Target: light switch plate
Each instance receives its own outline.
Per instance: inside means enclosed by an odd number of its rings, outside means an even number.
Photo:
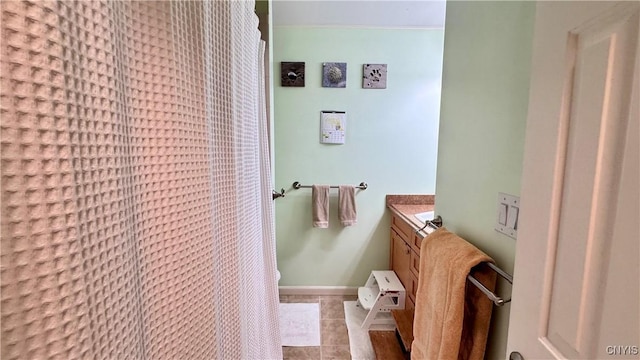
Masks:
[[[519,197],[513,195],[502,193],[498,193],[497,215],[496,217],[495,230],[506,235],[516,239],[517,235],[519,210]]]

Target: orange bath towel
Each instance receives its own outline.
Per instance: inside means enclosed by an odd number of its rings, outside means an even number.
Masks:
[[[465,279],[471,271],[473,276],[493,291],[496,279],[496,273],[489,269],[483,262],[494,262],[490,257],[466,241],[444,228],[441,228],[426,237],[421,246],[419,277],[415,304],[414,331],[414,339],[411,356],[412,360],[422,359],[435,360],[476,359],[481,360],[484,356],[493,303],[477,288]]]

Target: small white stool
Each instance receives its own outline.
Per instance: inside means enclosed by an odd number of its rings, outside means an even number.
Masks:
[[[396,309],[404,309],[406,291],[394,271],[372,271],[372,272],[364,287],[358,287],[358,304],[369,311],[361,327],[368,330],[375,325],[396,325],[393,319],[388,313]]]

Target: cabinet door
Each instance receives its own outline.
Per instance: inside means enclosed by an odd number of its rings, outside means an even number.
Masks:
[[[410,285],[410,279],[411,271],[410,273],[411,250],[409,245],[393,230],[391,232],[393,246],[392,255],[392,268],[395,272],[405,288],[408,289]]]
[[[418,277],[410,272],[408,279],[408,281],[407,286],[405,286],[407,297],[415,303],[418,283]]]
[[[405,299],[405,309],[407,310],[411,309],[415,309],[415,303],[412,301],[410,296],[406,296]]]

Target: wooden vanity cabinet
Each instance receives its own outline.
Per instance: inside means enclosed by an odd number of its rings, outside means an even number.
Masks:
[[[407,294],[405,304],[406,309],[414,308],[416,291],[418,282],[420,245],[423,237],[416,235],[413,226],[408,223],[395,213],[392,213],[391,230],[391,245],[390,268],[395,271],[399,279],[405,288]]]

